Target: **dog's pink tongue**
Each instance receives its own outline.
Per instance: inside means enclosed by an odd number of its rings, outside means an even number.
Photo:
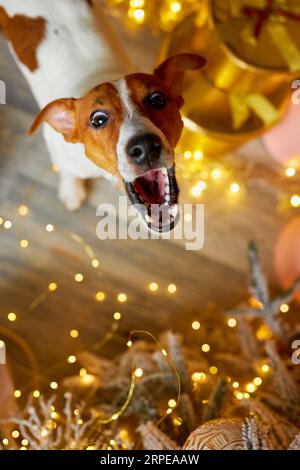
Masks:
[[[146,202],[150,204],[164,204],[165,184],[165,179],[163,173],[159,170],[149,170],[146,174],[139,178],[134,182],[134,186],[135,190],[139,193]]]

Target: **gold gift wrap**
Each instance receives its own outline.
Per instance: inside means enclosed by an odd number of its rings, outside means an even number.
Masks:
[[[228,90],[243,93],[255,92],[267,94],[273,93],[282,83],[289,81],[298,76],[300,72],[300,2],[285,0],[273,0],[269,15],[267,11],[268,0],[211,0],[208,7],[208,26],[210,33],[207,37],[205,52],[208,60],[207,75],[216,85]],[[192,43],[196,50],[204,50],[197,46],[197,39]],[[261,22],[261,29],[257,31],[260,19],[264,16],[265,20]],[[295,15],[295,19],[287,18],[285,14]],[[201,35],[200,29],[197,35]]]
[[[287,88],[284,84],[267,100],[261,95],[256,94],[242,95],[232,95],[213,86],[202,73],[198,73],[192,85],[187,88],[184,93],[185,103],[183,110],[185,128],[179,144],[179,150],[182,151],[196,147],[208,155],[220,155],[236,148],[248,141],[258,137],[273,125],[278,122],[285,110],[288,102]],[[234,121],[240,120],[238,128]]]
[[[232,32],[240,47],[239,52],[233,48],[234,40],[229,47],[217,26],[213,14],[215,4],[223,5],[223,15],[227,14],[226,4],[237,4],[235,0],[231,2],[224,0],[212,0],[202,3],[202,11],[185,19],[164,42],[161,52],[160,60],[177,53],[186,52],[199,53],[207,58],[208,64],[198,73],[189,74],[186,79],[184,92],[185,104],[183,111],[186,127],[180,144],[182,148],[196,145],[207,154],[216,155],[232,150],[251,139],[259,136],[280,120],[286,108],[291,80],[298,75],[278,53],[277,46],[273,44],[274,58],[266,49],[260,57],[261,62],[264,53],[266,55],[264,68],[260,62],[248,62],[242,58],[243,48],[254,47],[260,49],[255,33],[255,22],[247,17],[244,24],[238,28],[239,33]],[[294,42],[291,42],[294,53],[294,68],[297,61],[297,55]],[[247,5],[254,5],[264,0],[248,0]],[[240,21],[239,9],[234,20]],[[296,22],[300,33],[300,23]],[[262,35],[267,23],[260,32]],[[250,33],[250,40],[246,33]]]

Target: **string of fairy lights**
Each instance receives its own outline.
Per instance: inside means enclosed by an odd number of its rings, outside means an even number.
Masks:
[[[192,181],[191,196],[196,199],[200,197],[211,183],[221,183],[226,186],[233,197],[243,190],[241,179],[234,179],[231,171],[224,162],[216,164],[212,159],[208,160],[199,149],[194,151],[185,151],[183,155],[185,165],[179,166],[179,173],[182,178],[188,178]],[[271,372],[271,367],[267,360],[262,360],[257,366],[257,375],[247,382],[242,384],[234,378],[227,376],[227,381],[231,384],[234,395],[237,400],[247,399],[261,386],[265,377]],[[99,418],[99,424],[107,424],[120,418],[130,404],[133,396],[136,383],[145,373],[139,366],[134,364],[131,375],[131,382],[126,399],[119,411],[106,419]],[[102,273],[100,261],[91,247],[84,239],[77,234],[62,230],[63,235],[79,245],[87,256],[90,266],[97,271]],[[111,326],[106,334],[95,344],[83,350],[99,350],[106,342],[110,341],[118,330],[122,314],[119,310],[113,313]],[[35,310],[59,289],[58,281],[52,280],[44,291],[34,298],[27,307],[29,311]],[[59,382],[53,378],[49,380],[47,376],[54,373],[59,367],[65,367],[66,363],[71,365],[77,362],[78,352],[68,356],[62,364],[57,364],[44,373],[44,382],[48,380],[48,387],[55,392],[59,387]],[[169,295],[176,295],[178,288],[173,282],[164,287],[160,286],[158,282],[152,280],[146,287],[149,292],[153,294],[163,289]],[[170,397],[166,411],[160,419],[157,425],[177,408],[180,400],[180,380],[178,381],[178,397]],[[289,181],[295,180],[295,187],[297,184],[297,165],[286,167],[279,176]],[[200,370],[192,372],[191,379],[195,389],[207,381],[207,373]],[[88,386],[94,383],[95,376],[84,368],[80,368],[78,374],[82,384]],[[271,337],[272,333],[266,325],[262,324],[256,332],[256,336],[259,341],[263,341]],[[0,217],[0,229],[7,231],[14,230],[14,222],[8,218]],[[287,196],[289,203],[292,208],[300,207],[300,195],[296,192]],[[30,212],[30,208],[22,203],[17,210],[18,217],[25,218]],[[116,300],[122,305],[128,301],[128,294],[119,291],[116,295]],[[59,230],[53,224],[49,223],[44,226],[45,233],[50,236]],[[106,298],[106,294],[102,289],[94,293],[94,301],[103,302]],[[11,310],[7,315],[7,322],[12,323],[18,322],[18,314]],[[85,276],[80,272],[74,272],[74,283],[85,283]],[[75,340],[80,336],[79,328],[71,328],[68,333],[69,337]],[[25,250],[31,246],[30,240],[23,238],[19,241],[20,249]],[[25,392],[29,390],[28,385],[22,389],[15,389],[14,394],[16,399],[21,398]],[[191,324],[192,330],[196,332],[202,327],[198,319],[194,319]],[[235,328],[239,322],[234,318],[228,318],[227,323],[228,328]],[[211,345],[204,342],[201,346],[202,353],[206,354],[211,351]],[[42,395],[39,388],[29,391],[36,400]],[[220,372],[215,365],[211,365],[208,372],[212,375],[216,375]],[[177,427],[182,424],[181,416],[175,416],[173,422]],[[290,305],[282,304],[280,308],[280,313],[287,313]],[[127,347],[132,348],[134,331],[127,340]],[[14,439],[18,439],[20,435],[19,431],[13,430],[11,435]],[[257,299],[251,298],[248,304],[257,306]],[[57,411],[53,408],[53,418],[60,419]],[[148,332],[141,332],[149,336],[159,344],[155,337]],[[167,353],[161,346],[161,353],[169,360]],[[174,373],[178,380],[178,373],[174,365],[172,366]],[[5,347],[5,343],[1,340],[0,347]],[[26,448],[26,438],[21,445]],[[7,445],[7,439],[3,439],[3,445]],[[204,399],[203,404],[208,402]]]
[[[230,155],[223,157],[221,161],[211,157],[207,157],[199,148],[193,151],[189,150],[184,151],[180,156],[184,162],[177,161],[177,169],[179,176],[184,180],[188,180],[190,184],[190,197],[196,200],[201,200],[208,189],[218,190],[232,200],[246,195],[247,190],[250,185],[258,183],[262,179],[261,175],[257,176],[255,165],[233,159]],[[299,161],[295,158],[284,165],[271,172],[271,176],[266,174],[263,175],[264,181],[268,182],[268,176],[271,180],[268,189],[275,193],[278,203],[279,210],[298,209],[300,206],[300,198],[299,185],[300,181],[299,168]]]
[[[130,27],[140,26],[146,23],[155,31],[159,31],[168,32],[178,24],[186,15],[195,11],[199,11],[204,2],[201,4],[195,0],[126,0],[106,0],[106,4],[108,8],[109,13],[119,17]]]

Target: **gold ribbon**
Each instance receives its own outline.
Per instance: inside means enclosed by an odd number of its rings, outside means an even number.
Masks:
[[[279,119],[279,113],[275,106],[266,97],[261,94],[251,94],[245,95],[234,93],[229,93],[229,103],[232,117],[233,127],[236,130],[240,129],[244,123],[248,120],[252,112],[262,120],[265,125],[272,125],[275,121]]]
[[[297,9],[293,4],[293,9],[289,6],[289,2],[285,0],[278,0],[274,2],[274,11],[269,14],[264,21],[266,23],[265,26],[275,46],[288,66],[289,70],[293,73],[300,70],[300,51],[297,45],[290,36],[288,29],[288,21],[296,21],[283,14],[293,14],[300,17],[300,8]],[[230,12],[233,17],[245,18],[247,23],[242,33],[242,38],[250,44],[254,45],[257,44],[257,38],[253,31],[253,16],[248,16],[242,11],[245,8],[261,10],[262,13],[267,7],[267,0],[245,0],[241,2],[240,0],[232,0],[230,6]]]

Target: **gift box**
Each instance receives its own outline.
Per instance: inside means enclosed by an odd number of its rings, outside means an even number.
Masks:
[[[243,62],[230,52],[228,46],[224,43],[216,30],[211,27],[213,0],[207,7],[207,14],[193,15],[185,19],[164,42],[160,59],[181,52],[194,52],[204,55],[208,61],[207,65],[198,73],[188,75],[185,84],[183,113],[186,126],[180,143],[182,147],[194,144],[209,155],[218,155],[238,147],[249,140],[258,137],[279,122],[286,108],[290,86],[290,80],[294,73],[287,68],[280,70],[262,69],[257,66]]]

